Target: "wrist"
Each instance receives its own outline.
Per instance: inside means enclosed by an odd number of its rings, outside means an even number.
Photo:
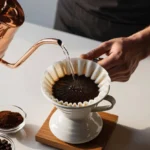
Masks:
[[[128,37],[126,37],[134,43],[132,44],[136,46],[135,48],[139,49],[141,53],[142,51],[143,53],[143,58],[145,58],[149,56],[150,54],[150,27],[149,27],[145,29],[132,35]]]

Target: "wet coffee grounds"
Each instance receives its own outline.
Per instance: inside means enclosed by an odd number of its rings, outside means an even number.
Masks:
[[[0,139],[0,150],[12,150],[12,146],[11,145],[8,141],[4,139]]]
[[[80,102],[89,101],[91,99],[93,99],[98,96],[99,92],[98,89],[98,85],[94,83],[94,81],[89,78],[91,77],[87,77],[84,75],[80,75],[82,76],[75,75],[75,80],[73,80],[72,75],[67,75],[62,78],[61,78],[57,81],[55,83],[53,87],[53,96],[59,100],[63,100],[65,102],[72,103],[76,102],[76,103]]]
[[[23,122],[24,119],[23,118],[21,114],[17,112],[5,111],[1,111],[0,114],[0,128],[7,129],[13,128],[16,127]]]

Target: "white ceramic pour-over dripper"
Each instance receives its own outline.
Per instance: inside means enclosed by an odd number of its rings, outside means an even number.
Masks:
[[[49,67],[47,69],[45,72],[43,77],[41,87],[42,85],[42,91],[45,97],[53,104],[58,108],[57,110],[52,116],[49,123],[50,129],[55,136],[61,140],[68,143],[75,144],[79,144],[91,141],[93,139],[98,136],[98,135],[101,131],[103,126],[103,123],[101,118],[96,112],[112,109],[115,104],[115,99],[111,96],[108,95],[108,94],[110,87],[110,83],[111,81],[105,69],[104,69],[98,64],[92,61],[78,58],[72,58],[71,61],[74,67],[76,75],[84,75],[91,78],[98,85],[99,89],[99,95],[95,98],[92,100],[77,103],[69,103],[62,100],[59,100],[54,97],[53,94],[52,88],[56,81],[57,81],[62,77],[66,75],[70,75],[71,73],[69,69],[67,60],[60,61],[55,63]],[[110,105],[102,106],[98,106],[99,103],[104,100],[110,102]]]

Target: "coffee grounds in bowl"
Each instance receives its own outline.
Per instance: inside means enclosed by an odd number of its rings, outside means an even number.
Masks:
[[[5,111],[1,111],[0,114],[0,128],[4,129],[8,129],[16,127],[23,122],[24,119],[23,118],[21,114],[17,112]]]
[[[61,77],[58,81],[57,80],[53,86],[53,96],[59,100],[63,100],[63,102],[74,103],[82,102],[86,101],[90,101],[88,100],[93,99],[98,96],[99,93],[97,84],[95,84],[93,80],[90,79],[90,77],[86,77],[85,75],[80,75],[82,76],[75,75],[75,80],[73,80],[72,75],[67,75],[62,78]]]

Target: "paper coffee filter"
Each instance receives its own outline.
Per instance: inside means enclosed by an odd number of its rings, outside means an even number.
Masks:
[[[78,58],[72,58],[71,60],[73,65],[75,74],[79,75],[85,75],[86,77],[90,77],[96,83],[99,88],[99,92],[98,96],[93,99],[92,99],[87,102],[87,101],[76,103],[69,103],[63,100],[59,100],[53,96],[53,91],[52,89],[55,82],[66,75],[70,75],[71,73],[70,68],[69,70],[69,65],[67,60],[60,61],[55,63],[49,67],[46,70],[42,79],[42,90],[45,96],[53,101],[65,106],[74,107],[82,107],[90,105],[96,103],[100,101],[108,94],[111,80],[110,79],[108,75],[107,71],[98,64],[92,61]]]

